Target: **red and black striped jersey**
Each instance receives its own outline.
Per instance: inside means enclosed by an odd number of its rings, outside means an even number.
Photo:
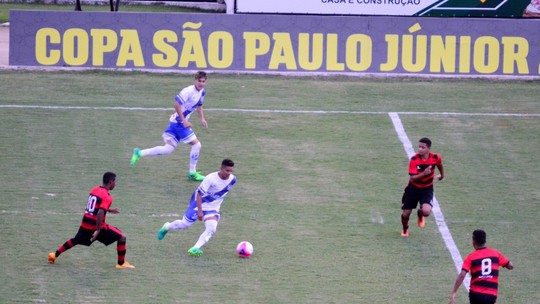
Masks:
[[[413,182],[412,177],[409,181],[410,183],[419,188],[426,188],[433,185],[435,173],[435,168],[442,163],[442,159],[440,155],[435,153],[429,153],[427,160],[422,159],[420,155],[416,154],[410,159],[409,168],[409,175],[416,175],[422,173],[426,168],[431,167],[432,171],[430,175],[424,177],[420,180],[414,181]]]
[[[96,230],[97,216],[99,209],[103,209],[105,212],[102,223],[105,224],[106,213],[109,209],[112,204],[113,198],[109,193],[108,189],[101,186],[97,186],[92,189],[89,195],[84,215],[81,224],[81,228],[92,230]]]
[[[509,261],[502,253],[492,248],[487,247],[483,248],[479,248],[467,256],[463,263],[462,270],[466,271],[471,273],[471,279],[470,292],[479,293],[497,296],[498,292],[498,285],[499,269],[508,265]]]

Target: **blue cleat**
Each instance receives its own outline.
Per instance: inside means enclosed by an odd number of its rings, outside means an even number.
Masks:
[[[168,224],[169,226],[169,222],[166,222],[158,232],[157,237],[158,235],[158,240],[162,240],[165,236],[167,234],[168,230],[166,228]]]

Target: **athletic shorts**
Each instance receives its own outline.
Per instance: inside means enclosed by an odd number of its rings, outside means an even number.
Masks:
[[[469,295],[470,304],[495,304],[496,302],[497,296],[486,294],[478,293],[474,292],[470,292]]]
[[[115,227],[111,225],[106,224],[101,230],[96,240],[102,243],[107,246],[119,240],[123,235],[122,231]],[[95,230],[90,230],[80,227],[75,237],[78,244],[86,246],[90,246],[93,242],[91,240],[93,234]]]
[[[433,194],[433,185],[425,188],[419,188],[409,183],[406,187],[403,194],[402,201],[402,205],[401,210],[410,210],[415,209],[420,202],[420,206],[424,204],[428,204],[432,206]]]
[[[165,143],[170,140],[175,148],[180,141],[187,144],[191,142],[197,138],[192,128],[185,128],[178,123],[169,123],[171,124],[167,127],[162,135],[162,137]]]
[[[197,209],[193,207],[191,206],[192,205],[188,206],[184,214],[184,217],[188,222],[192,223],[198,220],[198,213]],[[219,222],[220,217],[220,213],[216,210],[206,210],[208,211],[203,210],[203,220],[209,217],[213,216],[217,216]]]

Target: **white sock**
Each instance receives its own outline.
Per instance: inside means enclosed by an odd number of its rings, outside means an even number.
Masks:
[[[199,158],[199,153],[201,149],[201,143],[199,142],[196,144],[192,145],[190,153],[190,165],[189,172],[195,172],[196,170],[197,163]]]
[[[139,151],[141,152],[141,156],[150,156],[165,155],[169,154],[173,152],[175,148],[172,146],[167,144],[162,146],[157,146],[153,148],[146,149]]]
[[[175,220],[165,227],[167,231],[168,231],[172,229],[177,230],[181,229],[185,229],[191,226],[192,224],[193,223],[189,222],[183,218],[182,220]]]
[[[205,220],[205,225],[206,229],[205,230],[200,236],[197,242],[193,247],[200,248],[207,243],[216,231],[217,227],[217,221],[215,220],[207,220],[206,222]]]

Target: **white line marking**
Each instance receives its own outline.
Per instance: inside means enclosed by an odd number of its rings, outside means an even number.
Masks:
[[[458,274],[461,270],[461,267],[463,263],[463,260],[450,232],[439,204],[435,196],[433,198],[433,207],[432,212],[435,218],[440,234],[441,234],[447,248],[451,255]],[[399,138],[409,159],[416,153],[405,131],[399,116],[396,112],[390,112],[389,115]],[[469,291],[470,277],[468,274],[464,281],[464,287]]]
[[[280,113],[303,114],[351,114],[374,115],[388,115],[389,112],[379,111],[333,111],[311,110],[281,110],[259,109],[219,109],[205,108],[205,111],[228,112],[242,112],[265,113]],[[133,107],[101,107],[79,106],[49,106],[27,105],[0,105],[0,109],[5,108],[38,109],[83,110],[113,110],[136,111],[173,111],[173,108],[155,108]],[[453,116],[482,116],[505,117],[540,117],[540,113],[473,113],[451,112],[391,112],[401,115],[430,115]]]

